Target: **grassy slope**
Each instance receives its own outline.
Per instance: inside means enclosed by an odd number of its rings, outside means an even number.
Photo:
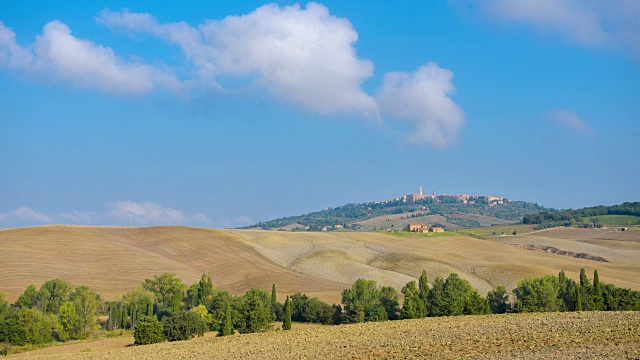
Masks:
[[[255,359],[323,358],[328,359],[428,358],[435,359],[483,358],[526,358],[530,359],[569,358],[640,358],[640,312],[621,312],[613,313],[595,312],[590,313],[545,313],[449,317],[337,326],[325,326],[284,332],[280,331],[225,337],[207,337],[186,341],[125,348],[107,351],[34,356],[43,359],[154,359],[159,358],[176,359],[240,358]]]
[[[598,215],[600,216],[595,216],[583,218],[583,222],[589,222],[589,220],[596,218],[600,221],[601,224],[608,225],[620,225],[625,226],[632,225],[636,225],[640,224],[640,217],[636,216],[628,215]]]
[[[619,232],[600,229],[552,229],[523,235],[490,237],[484,240],[459,235],[435,236],[394,236],[384,233],[335,232],[331,233],[299,233],[252,230],[217,230],[177,227],[128,228],[49,226],[6,230],[0,232],[0,291],[6,292],[9,301],[14,301],[31,282],[39,285],[52,278],[61,278],[75,285],[88,285],[110,300],[136,287],[146,278],[165,272],[175,272],[188,284],[197,281],[202,273],[210,273],[217,286],[236,294],[241,293],[254,286],[268,289],[276,282],[280,297],[300,291],[333,303],[340,303],[340,292],[359,278],[372,279],[399,289],[426,269],[430,279],[456,272],[483,293],[500,284],[512,290],[522,278],[558,273],[563,268],[571,278],[577,279],[581,267],[591,273],[597,267],[602,281],[640,290],[640,232]],[[509,245],[530,243],[550,245],[563,250],[588,253],[607,258],[611,262],[605,263],[532,251]]]

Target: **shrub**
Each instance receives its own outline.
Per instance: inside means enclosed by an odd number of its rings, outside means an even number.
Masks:
[[[134,331],[135,345],[144,345],[158,343],[164,341],[163,332],[163,326],[161,322],[157,320],[156,316],[144,316],[136,323],[134,327]]]
[[[202,336],[207,329],[207,324],[197,313],[188,311],[178,311],[170,316],[164,317],[162,321],[164,338],[170,341],[177,341],[190,339],[197,335]]]

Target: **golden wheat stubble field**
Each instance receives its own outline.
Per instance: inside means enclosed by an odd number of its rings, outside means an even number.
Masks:
[[[251,230],[219,230],[184,227],[123,227],[43,226],[0,230],[0,291],[7,293],[8,301],[14,301],[31,282],[38,286],[51,278],[60,278],[74,285],[88,285],[107,299],[112,299],[140,285],[144,279],[166,272],[174,272],[188,284],[196,282],[203,273],[210,273],[216,286],[238,295],[253,287],[269,289],[276,282],[280,301],[288,294],[304,292],[330,303],[340,303],[340,292],[359,278],[372,279],[399,289],[426,269],[430,280],[456,272],[484,294],[499,284],[511,291],[522,278],[558,273],[563,268],[571,278],[577,279],[581,267],[590,274],[598,268],[601,281],[640,290],[640,232],[625,233],[598,229],[553,229],[515,236],[497,236],[483,240],[465,236],[401,237],[382,233],[350,232],[317,233]],[[535,244],[550,245],[563,250],[588,253],[606,258],[610,262],[600,262],[528,250],[511,244]]]
[[[196,359],[223,358],[262,359],[304,359],[308,358],[339,359],[421,358],[426,359],[507,359],[516,358],[539,359],[640,359],[640,312],[584,312],[579,313],[539,313],[446,317],[334,326],[322,326],[290,331],[279,331],[223,337],[206,336],[187,341],[115,349],[105,351],[86,343],[71,352],[61,351],[55,355],[50,347],[47,353],[39,351],[15,356],[48,359]]]

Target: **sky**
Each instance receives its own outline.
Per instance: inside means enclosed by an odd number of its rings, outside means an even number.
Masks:
[[[560,209],[640,201],[640,118],[640,2],[633,0],[536,0],[448,0],[282,2],[240,1],[6,1],[0,5],[0,228],[52,224],[131,225],[184,225],[208,227],[235,227],[345,204],[390,199],[424,188],[428,192],[501,196]]]

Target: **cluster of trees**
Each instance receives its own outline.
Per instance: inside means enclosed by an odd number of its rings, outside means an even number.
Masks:
[[[38,344],[46,343],[56,340],[63,341],[86,338],[95,327],[96,323],[96,316],[101,300],[99,295],[86,286],[80,286],[74,289],[66,282],[56,279],[45,282],[38,290],[34,285],[30,285],[14,304],[10,305],[4,299],[4,294],[0,294],[0,343],[7,343],[15,345]]]
[[[640,216],[640,202],[626,202],[622,204],[610,206],[600,206],[584,208],[575,210],[571,209],[567,210],[552,212],[547,211],[536,214],[528,214],[523,217],[522,224],[537,224],[536,229],[558,226],[600,227],[602,226],[596,217],[587,222],[583,222],[583,218],[605,215],[629,215]]]
[[[243,333],[269,331],[274,321],[282,321],[284,330],[291,330],[291,321],[327,324],[337,324],[447,316],[516,312],[582,311],[603,310],[607,311],[640,310],[640,292],[601,283],[596,269],[591,282],[582,268],[579,282],[569,279],[562,270],[558,276],[548,276],[522,280],[513,291],[516,300],[510,301],[506,288],[500,286],[483,296],[466,281],[453,272],[446,278],[436,277],[429,287],[426,271],[422,272],[418,282],[410,281],[401,289],[404,299],[401,308],[397,290],[389,286],[380,286],[373,280],[358,279],[350,288],[343,291],[341,305],[330,305],[300,292],[287,297],[283,306],[276,299],[275,283],[270,294],[265,290],[254,288],[239,296],[235,296],[214,286],[210,276],[202,275],[201,279],[188,288],[175,274],[167,273],[145,280],[142,285],[114,301],[102,301],[99,295],[84,285],[74,289],[66,282],[56,279],[48,281],[38,289],[31,284],[14,304],[9,304],[0,292],[0,342],[15,345],[36,344],[85,338],[98,327],[97,315],[107,315],[109,319],[101,324],[106,330],[133,329],[136,345],[189,339],[214,330],[221,336],[231,335],[236,331]]]
[[[171,341],[187,339],[211,330],[216,331],[221,335],[230,335],[237,331],[241,333],[267,331],[274,320],[282,320],[285,309],[276,299],[275,284],[271,294],[261,289],[250,289],[242,296],[234,296],[215,287],[210,276],[203,275],[200,281],[188,288],[175,274],[165,273],[146,280],[142,285],[114,301],[103,301],[99,295],[86,286],[80,286],[74,289],[65,281],[56,279],[45,282],[38,290],[34,285],[30,285],[14,304],[9,304],[0,292],[0,343],[18,346],[86,338],[101,326],[106,330],[127,329],[133,330],[136,344],[147,344],[166,340]],[[101,314],[109,317],[101,324],[96,321]]]
[[[588,279],[584,269],[581,269],[579,282],[569,279],[562,270],[558,276],[548,276],[521,281],[513,291],[517,298],[513,310],[517,312],[542,312],[565,311],[595,311],[600,310],[609,311],[640,310],[640,292],[616,287],[615,285],[600,283],[597,270],[594,271],[593,282]]]

